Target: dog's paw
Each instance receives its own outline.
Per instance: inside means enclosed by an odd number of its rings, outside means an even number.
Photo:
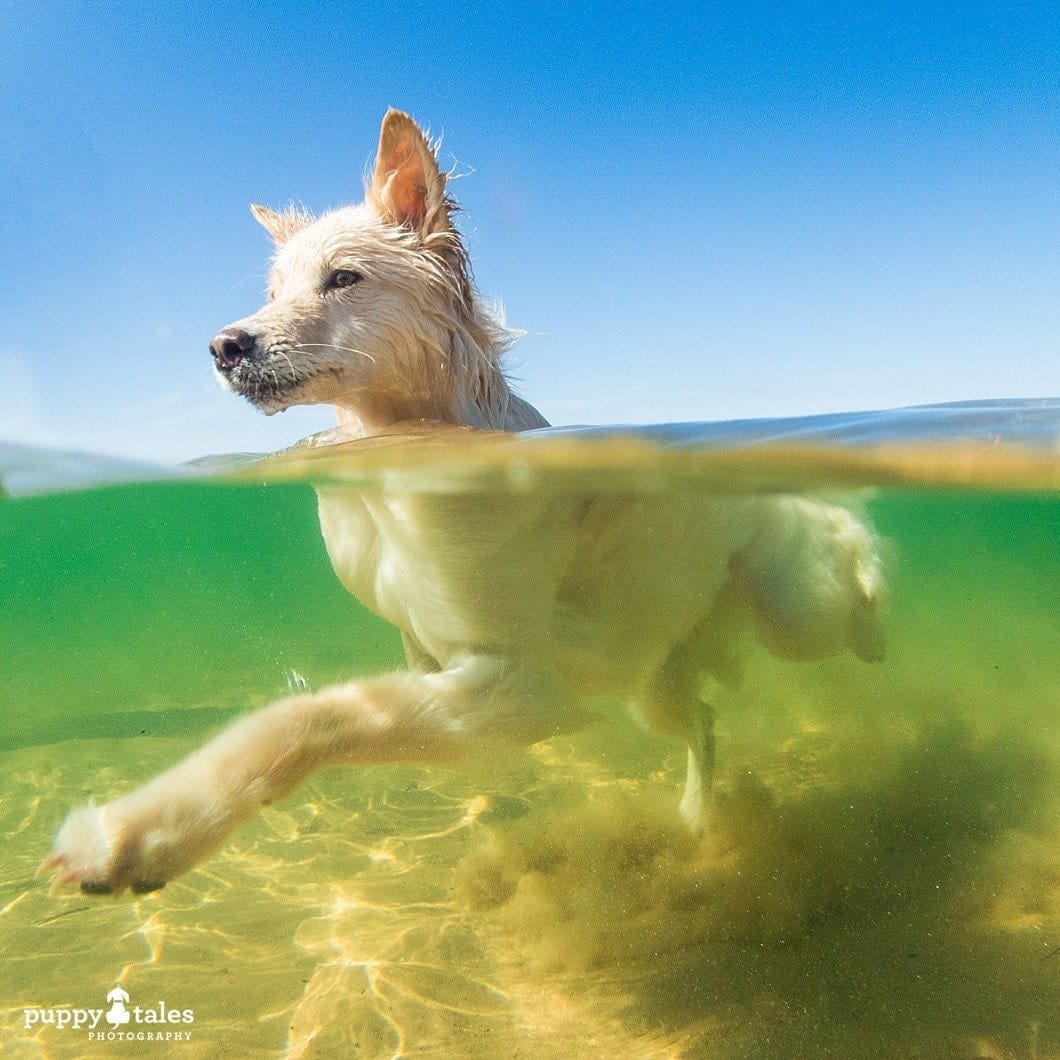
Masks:
[[[144,845],[134,832],[107,812],[107,807],[97,807],[91,803],[71,811],[57,834],[52,854],[42,862],[39,872],[56,872],[56,883],[60,886],[76,883],[85,894],[119,894],[127,888],[138,894],[160,889],[166,881],[159,864],[151,864],[153,859],[146,857]]]

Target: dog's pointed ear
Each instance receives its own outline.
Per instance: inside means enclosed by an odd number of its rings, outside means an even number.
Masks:
[[[374,172],[367,190],[367,201],[384,220],[407,228],[424,236],[451,229],[450,213],[451,205],[445,194],[446,176],[439,171],[435,150],[411,117],[395,109],[389,109],[383,120]]]
[[[259,204],[250,204],[250,210],[255,219],[261,224],[277,246],[281,246],[306,225],[307,219],[305,215],[294,210],[281,213]]]

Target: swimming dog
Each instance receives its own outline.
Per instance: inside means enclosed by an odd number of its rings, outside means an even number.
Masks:
[[[580,728],[591,716],[588,701],[604,695],[626,701],[647,724],[688,742],[688,768],[681,808],[691,827],[702,827],[714,768],[714,723],[706,681],[733,679],[737,639],[748,629],[774,654],[799,661],[850,650],[867,660],[878,658],[881,575],[871,532],[849,511],[796,496],[688,494],[663,498],[630,494],[497,490],[477,496],[323,485],[319,490],[319,518],[327,551],[339,578],[363,603],[402,631],[408,668],[290,697],[243,717],[168,771],[101,806],[85,805],[70,812],[43,867],[91,894],[152,891],[199,863],[244,820],[324,766],[398,762],[440,763],[507,745],[525,745]],[[369,437],[408,421],[513,432],[546,425],[540,413],[512,392],[501,364],[511,336],[478,298],[435,148],[410,117],[392,109],[383,120],[375,163],[363,203],[313,217],[301,211],[250,208],[276,245],[266,306],[219,331],[209,346],[220,383],[269,414],[303,403],[331,403],[346,433]]]

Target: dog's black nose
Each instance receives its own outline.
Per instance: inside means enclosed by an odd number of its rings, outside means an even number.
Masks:
[[[226,328],[217,334],[209,345],[217,367],[220,371],[230,371],[253,352],[256,340],[252,334],[240,328]]]

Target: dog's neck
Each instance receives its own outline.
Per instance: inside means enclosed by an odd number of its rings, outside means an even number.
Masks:
[[[473,301],[452,307],[437,316],[416,335],[405,335],[386,352],[386,362],[394,369],[368,387],[360,388],[345,401],[335,404],[337,422],[346,432],[364,436],[376,435],[402,422],[423,421],[476,428],[515,431],[547,426],[547,421],[531,405],[512,393],[499,362],[512,338],[508,332]]]

